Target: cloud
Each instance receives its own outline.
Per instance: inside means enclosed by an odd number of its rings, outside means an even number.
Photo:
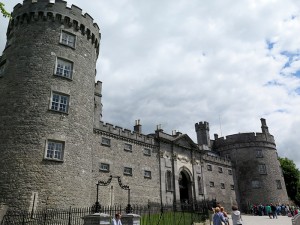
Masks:
[[[125,128],[132,128],[136,119],[141,119],[144,133],[152,133],[158,124],[162,124],[162,128],[169,133],[175,129],[187,134],[196,141],[194,127],[195,122],[209,121],[211,136],[215,133],[226,135],[242,132],[260,132],[260,117],[266,118],[270,131],[275,137],[279,155],[293,159],[300,169],[300,158],[298,154],[300,147],[299,138],[300,84],[299,36],[300,30],[300,3],[290,0],[268,0],[264,1],[252,0],[237,1],[229,0],[218,1],[176,0],[153,1],[103,0],[90,0],[84,3],[78,0],[73,0],[68,3],[77,5],[90,14],[100,27],[102,36],[100,53],[97,65],[97,79],[103,81],[103,120]],[[6,29],[7,20],[0,18],[0,24],[2,31]],[[18,1],[13,0],[6,3],[10,11]],[[5,38],[4,31],[0,37],[0,43],[4,48]]]

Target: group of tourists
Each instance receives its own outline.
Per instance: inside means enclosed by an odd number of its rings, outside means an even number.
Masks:
[[[230,225],[228,214],[220,204],[217,204],[217,207],[213,209],[214,213],[213,218],[213,225]],[[241,212],[239,211],[237,206],[233,205],[232,208],[231,217],[232,221],[232,225],[242,225],[242,223]]]
[[[287,204],[275,204],[269,203],[271,204],[264,204],[252,205],[250,206],[250,210],[252,215],[257,215],[261,216],[265,215],[269,216],[270,219],[275,219],[279,218],[276,216],[280,215],[287,216],[291,217],[297,215],[299,211],[299,207]]]

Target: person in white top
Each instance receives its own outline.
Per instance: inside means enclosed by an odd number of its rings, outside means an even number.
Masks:
[[[240,211],[239,211],[237,206],[233,205],[232,208],[232,212],[231,214],[233,225],[242,225],[242,222],[241,215]]]
[[[116,217],[112,219],[111,224],[112,225],[122,225],[121,220],[121,214],[120,213],[116,213],[115,216]]]

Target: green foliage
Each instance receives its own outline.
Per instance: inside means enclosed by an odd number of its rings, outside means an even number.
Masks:
[[[283,173],[284,178],[288,195],[290,199],[294,201],[297,205],[300,205],[300,172],[293,161],[287,158],[279,158],[279,159]]]
[[[6,11],[4,7],[5,6],[4,3],[0,2],[0,8],[1,12],[4,17],[8,17],[11,18],[11,14]]]
[[[143,215],[141,218],[141,225],[158,225],[156,224],[165,225],[180,225],[193,224],[193,222],[201,222],[205,221],[206,216],[204,214],[185,212],[165,212],[161,214],[155,214]]]

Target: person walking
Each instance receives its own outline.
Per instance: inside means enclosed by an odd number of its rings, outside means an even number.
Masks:
[[[237,206],[233,205],[232,207],[232,211],[231,215],[232,219],[232,225],[242,225],[242,220],[240,211],[239,211]]]
[[[218,207],[215,208],[215,213],[213,217],[213,225],[222,225],[226,223],[226,220],[223,214],[223,213],[220,212],[220,208]]]
[[[112,225],[122,225],[121,220],[121,214],[120,213],[116,213],[115,216],[116,217],[112,219],[111,224]]]
[[[220,211],[223,215],[224,216],[226,221],[225,224],[228,225],[229,225],[229,218],[227,213],[224,209],[224,207],[220,207]]]

